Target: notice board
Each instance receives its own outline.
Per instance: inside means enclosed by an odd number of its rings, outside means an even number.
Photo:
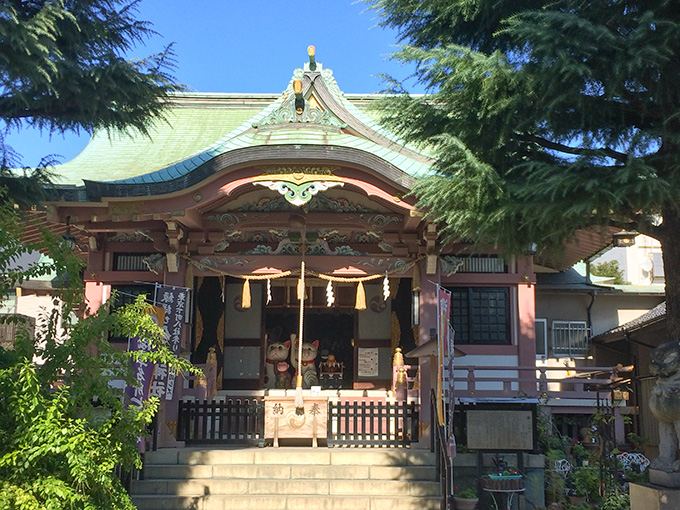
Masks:
[[[467,410],[467,447],[471,450],[522,450],[529,451],[534,449],[534,413],[530,410],[502,409],[486,409],[482,410]]]

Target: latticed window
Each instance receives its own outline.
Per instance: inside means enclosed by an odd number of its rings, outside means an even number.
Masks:
[[[451,317],[451,322],[455,332],[455,342],[462,344],[511,344],[510,325],[510,310],[509,289],[502,287],[498,288],[488,287],[471,287],[469,288],[449,288],[452,294]]]
[[[553,320],[551,328],[551,346],[552,356],[557,357],[583,357],[587,356],[588,350],[589,329],[585,321],[575,321]]]

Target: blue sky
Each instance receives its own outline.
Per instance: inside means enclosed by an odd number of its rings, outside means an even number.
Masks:
[[[175,76],[191,90],[199,92],[226,92],[279,93],[285,89],[294,69],[301,66],[307,59],[307,45],[316,46],[317,61],[332,69],[341,89],[348,93],[368,93],[380,91],[383,84],[379,74],[390,74],[401,79],[409,75],[409,70],[386,58],[395,49],[396,33],[376,26],[375,13],[366,10],[366,4],[349,0],[299,0],[291,3],[278,0],[141,0],[138,18],[151,21],[159,35],[148,41],[145,47],[138,48],[131,56],[141,57],[160,50],[169,43],[174,43],[177,65]],[[25,129],[10,135],[9,142],[23,157],[24,165],[34,166],[45,154],[57,154],[64,162],[76,156],[87,143],[88,134],[62,136],[36,133]]]

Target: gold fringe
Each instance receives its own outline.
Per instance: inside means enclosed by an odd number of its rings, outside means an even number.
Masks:
[[[366,303],[366,296],[364,286],[362,282],[359,282],[357,286],[356,298],[355,305],[355,310],[364,310],[367,308]]]
[[[251,293],[250,288],[249,279],[244,279],[244,282],[242,291],[241,306],[243,309],[247,309],[251,307]]]

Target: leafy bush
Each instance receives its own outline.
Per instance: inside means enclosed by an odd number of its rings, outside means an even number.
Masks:
[[[90,510],[107,508],[125,510],[135,510],[128,495],[113,470],[118,465],[129,471],[133,466],[142,467],[137,443],[138,438],[143,436],[158,407],[157,399],[148,399],[139,407],[127,405],[122,390],[110,386],[111,379],[123,379],[129,384],[135,384],[130,359],[168,364],[169,370],[197,372],[187,362],[177,359],[168,348],[162,329],[155,324],[143,299],[113,312],[106,305],[84,317],[83,284],[79,276],[81,262],[53,236],[46,232],[41,246],[48,249],[54,262],[48,269],[62,276],[63,288],[56,293],[54,309],[46,314],[34,338],[24,330],[20,330],[12,349],[0,348],[0,510]],[[20,223],[15,213],[5,208],[0,216],[0,255],[4,246],[9,246],[14,254],[25,253],[34,247],[22,245],[13,226]],[[121,335],[138,336],[154,347],[153,352],[126,352],[115,349],[108,342],[109,332]],[[0,298],[17,281],[32,275],[4,270],[11,257],[0,257]]]

